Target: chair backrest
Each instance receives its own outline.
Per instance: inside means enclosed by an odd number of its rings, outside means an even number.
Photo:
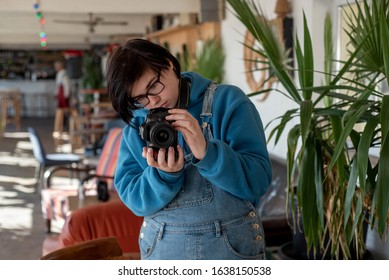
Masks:
[[[108,259],[116,257],[119,257],[123,255],[122,251],[115,237],[108,237],[104,238],[96,239],[82,242],[66,247],[56,250],[50,253],[45,255],[40,258],[42,260],[95,260]]]
[[[44,164],[46,160],[46,153],[43,146],[37,131],[34,128],[30,127],[29,126],[28,130],[30,141],[32,144],[33,152],[34,156],[39,163]]]
[[[100,155],[98,163],[96,169],[96,174],[102,176],[114,176],[116,168],[118,155],[120,144],[122,133],[122,128],[117,127],[110,129],[107,138]],[[111,182],[107,182],[111,190],[114,189],[112,180],[109,181]]]
[[[111,120],[110,120],[105,123],[104,124],[104,129],[107,131],[109,131],[114,128],[124,128],[127,124],[120,118],[116,118]],[[97,144],[96,144],[98,148],[102,148],[104,145],[107,139],[108,133],[107,133],[105,134],[104,134]]]

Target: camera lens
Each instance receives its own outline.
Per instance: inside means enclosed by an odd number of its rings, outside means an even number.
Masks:
[[[153,127],[150,132],[150,142],[152,142],[154,146],[161,148],[167,148],[171,146],[174,146],[176,142],[176,132],[175,130],[170,124],[166,123],[159,123]]]
[[[157,143],[158,142],[163,143],[166,143],[168,141],[169,137],[169,133],[167,131],[163,130],[164,131],[160,131],[156,136]]]

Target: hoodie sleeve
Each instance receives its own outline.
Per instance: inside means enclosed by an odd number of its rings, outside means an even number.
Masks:
[[[145,216],[153,214],[168,204],[176,195],[182,187],[184,177],[183,172],[175,173],[170,173],[164,172],[152,167],[148,166],[146,160],[142,157],[140,152],[143,146],[142,140],[137,141],[138,137],[131,136],[131,128],[127,127],[123,131],[123,135],[120,147],[115,178],[115,185],[119,195],[125,204],[138,216]]]

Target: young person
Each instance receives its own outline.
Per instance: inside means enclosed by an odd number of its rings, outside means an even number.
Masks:
[[[260,117],[254,105],[240,89],[231,85],[217,84],[193,72],[180,72],[179,62],[168,50],[147,40],[133,39],[116,48],[110,56],[107,65],[107,88],[114,108],[128,125],[123,130],[115,178],[115,185],[121,199],[136,215],[144,216],[144,222],[140,230],[139,242],[142,259],[265,259],[264,233],[257,208],[260,198],[267,190],[271,180],[271,167]],[[160,107],[169,109],[165,118],[178,133],[176,146],[154,149],[145,135],[150,128],[143,128],[151,123],[150,112]],[[166,135],[161,133],[161,137],[163,141]]]
[[[54,67],[56,71],[56,84],[55,93],[57,100],[57,108],[69,108],[70,88],[71,87],[69,78],[65,69],[64,61],[58,60],[54,62]]]

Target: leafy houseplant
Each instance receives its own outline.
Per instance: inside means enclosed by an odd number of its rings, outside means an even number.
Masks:
[[[100,59],[91,51],[86,51],[88,52],[84,52],[83,59],[83,69],[82,73],[83,73],[81,81],[82,87],[85,89],[98,89],[102,88],[104,79],[103,76],[100,63]],[[93,94],[88,94],[90,95],[85,95],[85,103],[89,103],[93,101]]]
[[[207,78],[217,82],[223,82],[224,76],[224,68],[225,54],[224,49],[219,39],[212,38],[210,39],[204,40],[202,47],[199,49],[192,59],[191,56],[185,49],[182,55],[180,54],[178,58],[180,62],[183,71],[194,71],[198,73]]]
[[[209,39],[204,41],[202,48],[198,51],[196,55],[195,64],[192,70],[214,81],[219,82],[223,82],[224,77],[224,73],[223,66],[224,68],[225,55],[224,50],[221,44],[220,40],[214,39]]]
[[[389,181],[389,120],[389,97],[378,90],[376,86],[389,77],[389,42],[383,38],[389,38],[389,0],[372,0],[370,6],[367,0],[363,0],[362,5],[356,2],[357,10],[347,16],[349,30],[347,34],[353,47],[348,60],[338,62],[342,65],[337,73],[332,67],[331,55],[326,56],[325,71],[320,73],[325,77],[325,84],[318,86],[314,80],[314,63],[313,48],[309,28],[304,14],[304,37],[302,43],[296,36],[295,45],[296,68],[292,69],[298,79],[298,83],[291,77],[287,59],[287,51],[257,5],[253,1],[239,0],[227,0],[238,18],[261,44],[261,49],[252,49],[268,59],[268,65],[283,86],[283,90],[277,89],[296,104],[296,108],[288,111],[277,119],[279,122],[269,134],[269,142],[272,138],[277,144],[288,123],[295,118],[300,122],[289,130],[287,140],[288,192],[291,209],[295,209],[293,197],[297,197],[297,210],[292,213],[295,229],[300,215],[308,250],[318,250],[322,253],[330,252],[333,258],[351,258],[353,249],[357,258],[362,258],[365,248],[363,232],[367,214],[372,227],[377,225],[379,234],[384,234],[388,225],[389,189],[384,184]],[[326,32],[325,39],[326,54],[332,54],[331,32]],[[380,149],[377,161],[373,161],[369,155],[372,146]],[[293,177],[295,169],[299,173],[295,183]]]

